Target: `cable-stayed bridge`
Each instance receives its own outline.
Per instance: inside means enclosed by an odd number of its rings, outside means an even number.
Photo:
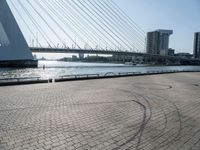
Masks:
[[[108,49],[113,50],[123,50],[135,52],[144,52],[145,48],[145,32],[112,0],[67,0],[26,0],[22,2],[22,0],[13,1],[11,0],[7,0],[18,21],[20,26],[24,28],[25,33],[24,34],[30,46],[49,47],[53,48],[58,47],[64,47],[84,49],[100,49],[104,50]]]
[[[34,47],[30,47],[30,50],[34,53],[70,53],[75,54],[73,53],[79,54],[79,58],[83,60],[84,54],[95,54],[112,55],[112,61],[125,62],[133,61],[133,62],[139,59],[141,62],[141,58],[144,63],[152,63],[152,62],[165,64],[188,65],[196,65],[200,64],[200,60],[188,58],[179,57],[175,56],[168,56],[152,54],[136,52],[127,51],[115,50],[108,50],[94,49],[96,50],[90,49],[85,49],[67,48],[48,48]]]
[[[17,1],[8,0],[6,1],[1,1],[2,4],[0,10],[2,13],[2,17],[0,17],[1,28],[0,43],[0,49],[5,50],[5,47],[12,52],[4,51],[8,58],[5,60],[27,60],[23,57],[19,57],[15,58],[15,55],[20,54],[12,49],[17,48],[17,44],[11,48],[11,46],[14,41],[9,41],[10,37],[15,39],[15,43],[19,43],[27,48],[23,42],[23,37],[19,35],[20,31],[8,34],[11,30],[17,31],[19,25],[27,42],[31,51],[38,53],[42,52],[45,53],[75,53],[82,54],[86,53],[91,54],[107,54],[115,56],[116,60],[121,57],[125,62],[127,57],[138,56],[142,56],[146,61],[154,59],[165,61],[170,61],[174,62],[181,61],[188,61],[187,59],[165,56],[145,54],[145,33],[116,3],[112,0],[37,0],[15,0]],[[0,61],[5,61],[3,55],[2,58],[0,56]],[[21,38],[22,42],[16,42]],[[8,59],[12,53],[12,59]],[[30,55],[27,59],[33,59]],[[15,19],[17,20],[15,25]],[[5,35],[2,38],[1,35]],[[193,62],[194,60],[188,60]],[[14,17],[11,15],[14,14]]]

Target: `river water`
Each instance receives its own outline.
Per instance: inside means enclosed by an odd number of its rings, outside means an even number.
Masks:
[[[196,71],[200,71],[200,66],[129,66],[122,64],[118,64],[98,63],[91,63],[71,62],[50,61],[39,61],[39,63],[38,68],[15,69],[13,68],[0,68],[0,79],[5,78],[26,77],[34,77],[39,76],[43,79],[55,78],[59,78],[60,76],[69,75],[90,74],[99,74],[103,75],[109,72],[111,72],[114,74],[122,73],[127,72],[138,72],[145,73],[149,71],[161,71],[176,70],[181,71],[186,70],[191,71],[195,70]],[[44,64],[45,65],[45,69],[43,69]]]

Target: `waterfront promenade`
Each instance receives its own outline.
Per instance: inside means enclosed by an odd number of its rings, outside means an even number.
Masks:
[[[174,74],[169,74],[146,76],[130,77],[107,79],[68,82],[45,84],[26,85],[14,86],[0,87],[0,150],[60,150],[64,149],[69,150],[156,150],[200,150],[200,73],[176,73]]]

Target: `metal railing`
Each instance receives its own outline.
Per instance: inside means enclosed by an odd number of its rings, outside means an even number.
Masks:
[[[61,79],[68,78],[83,78],[96,77],[100,77],[100,74],[79,74],[77,75],[66,75],[60,76]]]
[[[37,77],[16,77],[4,78],[0,78],[1,83],[3,81],[7,81],[5,82],[10,81],[16,81],[14,82],[18,81],[17,82],[23,81],[34,80],[39,80],[42,78],[39,76],[35,76]]]
[[[113,72],[109,72],[100,74],[86,74],[70,75],[64,75],[59,77],[58,80],[61,79],[85,79],[96,78],[117,77],[130,76],[147,75],[160,74],[171,73],[188,72],[199,72],[200,70],[161,70],[157,71],[153,71],[139,72],[121,72],[117,73]]]
[[[47,80],[41,79],[41,77],[40,76],[30,77],[16,77],[4,78],[0,78],[0,85],[4,85],[6,83],[10,84],[11,83],[21,84],[22,83],[51,83],[64,81],[77,80],[97,79],[100,78],[107,78],[122,77],[146,75],[153,75],[160,74],[173,73],[190,72],[200,72],[200,70],[159,70],[157,71],[136,72],[121,72],[117,73],[113,72],[101,73],[102,74],[95,73],[97,74],[86,74],[68,75],[64,75],[57,77],[59,78],[55,78],[45,79]]]

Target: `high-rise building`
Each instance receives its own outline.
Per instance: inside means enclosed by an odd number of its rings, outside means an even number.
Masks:
[[[196,32],[195,34],[194,41],[194,58],[200,58],[200,32]]]
[[[149,32],[147,34],[147,53],[152,54],[164,55],[168,55],[169,43],[169,38],[172,33],[173,35],[173,31],[171,30],[155,30],[157,31]]]
[[[153,31],[155,32],[148,32],[147,35],[147,53],[150,54],[160,54],[159,47],[159,32],[157,31]]]

